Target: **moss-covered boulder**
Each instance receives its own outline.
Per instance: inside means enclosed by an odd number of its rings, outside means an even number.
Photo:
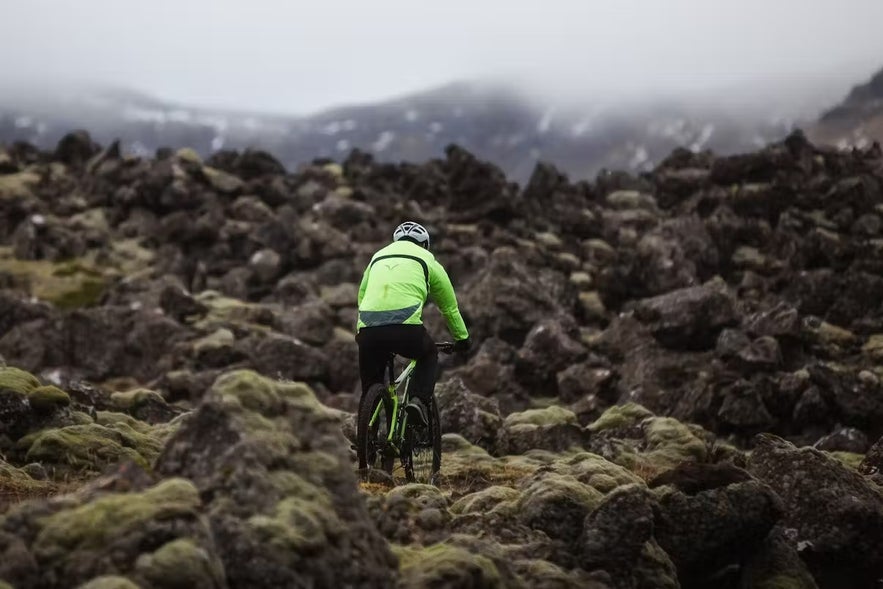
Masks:
[[[443,543],[425,547],[398,547],[396,551],[400,561],[401,582],[400,586],[407,589],[415,589],[428,587],[439,588],[471,587],[477,589],[493,589],[505,587],[499,572],[492,560],[480,554],[476,554],[458,546]]]
[[[692,424],[685,424],[673,418],[656,416],[640,405],[627,404],[609,408],[594,422],[587,427],[589,434],[588,448],[594,453],[623,466],[645,478],[649,478],[687,461],[707,461],[712,454],[715,443],[714,435]]]
[[[52,385],[37,387],[28,394],[28,400],[32,408],[37,412],[43,414],[51,413],[60,408],[69,406],[71,402],[70,396],[64,391]]]
[[[424,544],[442,540],[448,535],[445,529],[451,518],[448,508],[449,500],[437,487],[430,485],[410,484],[391,489],[385,495],[368,498],[368,509],[382,534],[391,541],[402,544],[406,544],[418,541]]]
[[[134,427],[123,420],[104,424],[91,423],[46,429],[26,435],[16,443],[16,451],[28,461],[37,461],[63,470],[84,470],[99,471],[109,464],[131,460],[145,467],[150,466],[159,454],[171,428],[156,428]]]
[[[101,271],[82,259],[62,262],[54,262],[47,260],[23,260],[13,257],[9,252],[0,247],[0,276],[6,276],[18,289],[26,292],[37,298],[48,302],[63,310],[90,306],[98,303],[107,283],[107,279]]]
[[[77,587],[77,589],[141,589],[138,585],[128,578],[115,575],[105,575],[93,579]]]
[[[166,476],[186,476],[209,496],[207,508],[230,586],[267,587],[292,586],[334,586],[389,587],[394,583],[396,560],[370,518],[356,481],[337,415],[320,405],[310,388],[301,383],[279,382],[244,369],[220,375],[198,409],[186,416],[157,461],[156,470]]]
[[[522,454],[533,449],[548,450],[558,452],[574,448],[582,448],[585,438],[583,430],[573,412],[555,405],[540,409],[532,409],[508,415],[503,422],[499,435],[497,446],[497,453],[502,455],[509,454]]]
[[[149,389],[137,388],[132,390],[113,393],[110,398],[111,405],[116,409],[130,414],[139,420],[153,424],[167,422],[184,412],[183,410],[169,405],[159,393]]]
[[[569,542],[578,537],[583,528],[583,520],[603,501],[603,493],[582,483],[570,476],[542,473],[525,483],[523,492],[517,503],[518,516],[521,521],[530,527],[542,530],[552,538]]]
[[[0,578],[17,587],[74,587],[84,584],[95,587],[224,587],[224,572],[216,551],[212,534],[201,512],[202,503],[197,488],[185,479],[171,478],[150,486],[147,475],[131,469],[128,475],[121,475],[88,485],[76,493],[48,502],[29,502],[12,507],[0,520]],[[132,492],[108,491],[116,486],[130,487]]]

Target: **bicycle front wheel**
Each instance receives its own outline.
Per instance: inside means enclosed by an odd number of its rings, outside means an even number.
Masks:
[[[393,421],[393,403],[389,400],[385,386],[381,384],[376,384],[370,387],[360,405],[357,427],[357,452],[360,470],[366,478],[370,469],[381,469],[391,475],[395,459],[395,450],[388,441],[388,434]]]
[[[408,425],[402,450],[403,458],[403,464],[407,481],[437,485],[441,462],[441,430],[439,412],[434,395],[430,401],[428,409],[429,426],[424,427]]]

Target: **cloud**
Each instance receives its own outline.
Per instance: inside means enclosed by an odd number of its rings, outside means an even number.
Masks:
[[[0,23],[1,75],[13,80],[21,77],[88,80],[137,88],[167,98],[216,106],[307,112],[333,105],[379,99],[463,78],[515,78],[534,92],[575,101],[594,96],[635,96],[731,87],[749,80],[817,76],[838,79],[867,74],[883,64],[883,38],[877,30],[883,17],[883,1],[857,0],[837,3],[800,0],[541,0],[449,0],[433,3],[410,0],[330,0],[323,2],[292,0],[155,0],[148,2],[109,0],[8,0]]]

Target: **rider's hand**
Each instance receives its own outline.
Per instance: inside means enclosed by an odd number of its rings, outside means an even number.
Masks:
[[[468,352],[471,347],[471,339],[467,337],[466,339],[458,340],[454,342],[452,350],[453,352],[462,354]]]

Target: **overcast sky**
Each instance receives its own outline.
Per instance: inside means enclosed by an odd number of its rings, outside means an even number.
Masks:
[[[750,79],[819,76],[869,75],[883,64],[883,0],[278,0],[0,0],[0,75],[12,80],[22,76],[84,79],[140,89],[164,98],[206,105],[303,113],[334,106],[384,98],[464,78],[517,77],[546,92],[569,96],[679,91],[728,86]]]

